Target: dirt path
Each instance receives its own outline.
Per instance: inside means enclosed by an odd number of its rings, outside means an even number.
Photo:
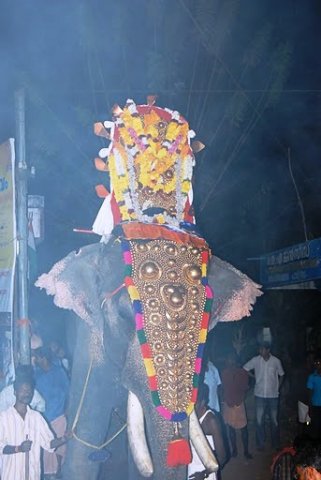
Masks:
[[[253,456],[253,460],[246,460],[243,455],[242,445],[240,438],[240,434],[238,434],[238,449],[239,453],[236,458],[232,458],[225,467],[222,473],[223,480],[271,480],[270,466],[275,452],[269,448],[266,448],[264,452],[259,452],[256,450],[254,438],[254,430],[255,426],[253,422],[250,422],[248,426],[250,434],[250,451]]]
[[[248,398],[246,403],[248,416],[249,444],[249,449],[254,458],[251,460],[244,459],[240,432],[237,432],[237,442],[239,455],[235,458],[232,458],[225,467],[222,473],[222,480],[271,480],[271,473],[270,468],[272,460],[276,453],[270,446],[269,428],[267,428],[267,442],[264,452],[257,451],[255,441],[255,418],[254,397]],[[296,434],[297,428],[295,411],[290,411],[282,405],[280,411],[280,419],[281,447],[290,445]]]

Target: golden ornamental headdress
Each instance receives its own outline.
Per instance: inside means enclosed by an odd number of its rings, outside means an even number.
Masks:
[[[113,121],[95,124],[95,133],[110,140],[110,147],[101,149],[95,163],[99,170],[108,170],[110,175],[110,192],[106,191],[103,186],[98,186],[97,191],[100,196],[105,196],[105,206],[96,221],[96,230],[101,229],[101,215],[111,215],[113,220],[104,221],[103,233],[107,234],[117,223],[129,221],[164,224],[179,227],[181,222],[194,222],[192,207],[193,196],[192,187],[192,173],[195,160],[190,140],[195,136],[184,117],[176,111],[165,108],[160,108],[154,105],[155,97],[149,97],[149,103],[145,105],[137,105],[130,98],[123,109],[116,105],[113,110]],[[107,159],[106,165],[103,159]]]

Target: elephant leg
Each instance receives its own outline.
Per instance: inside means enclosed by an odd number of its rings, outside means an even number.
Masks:
[[[88,349],[90,331],[83,321],[79,320],[77,328],[76,341],[74,352],[68,411],[68,430],[74,426],[77,437],[90,444],[100,445],[104,442],[112,408],[116,406],[112,387],[112,367],[106,365],[106,361],[97,366],[92,366],[87,386],[85,384],[91,360]],[[66,459],[63,469],[63,478],[70,480],[93,480],[97,478],[100,464],[89,460],[88,455],[96,450],[74,438],[69,441]],[[84,399],[80,410],[81,397],[84,393]],[[77,416],[76,425],[74,423]]]

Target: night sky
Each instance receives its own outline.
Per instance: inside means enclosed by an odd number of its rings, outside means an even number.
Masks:
[[[321,3],[317,0],[127,0],[79,0],[31,1],[0,0],[0,58],[1,66],[0,89],[0,142],[14,135],[14,90],[23,85],[26,91],[26,111],[27,163],[36,167],[37,176],[29,182],[30,193],[45,195],[45,241],[39,248],[39,273],[48,270],[52,264],[70,251],[97,239],[92,236],[75,234],[73,228],[90,228],[101,202],[96,196],[94,188],[97,183],[108,183],[108,177],[95,170],[92,160],[103,145],[91,130],[94,122],[111,118],[110,109],[115,102],[122,106],[128,97],[145,104],[147,94],[158,93],[157,105],[178,110],[188,119],[197,136],[207,147],[197,158],[195,173],[195,206],[198,225],[215,253],[258,279],[255,265],[247,258],[303,241],[321,236],[320,202],[321,198],[320,152],[321,148],[321,83],[320,40]],[[293,175],[304,208],[305,220],[304,224],[289,167],[289,151]]]

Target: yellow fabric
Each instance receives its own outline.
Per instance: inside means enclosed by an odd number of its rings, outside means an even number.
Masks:
[[[186,414],[189,416],[192,412],[194,409],[194,405],[191,401],[186,410]]]
[[[207,329],[204,329],[204,328],[200,330],[199,341],[199,343],[205,343],[207,335]]]
[[[156,372],[153,363],[152,359],[144,359],[144,362],[147,374],[149,377],[152,376],[156,375]]]
[[[130,286],[132,285],[128,286],[128,292],[132,300],[140,300],[140,297],[137,288],[134,286]]]
[[[202,277],[205,277],[207,274],[207,265],[204,263],[203,262],[201,267]]]

